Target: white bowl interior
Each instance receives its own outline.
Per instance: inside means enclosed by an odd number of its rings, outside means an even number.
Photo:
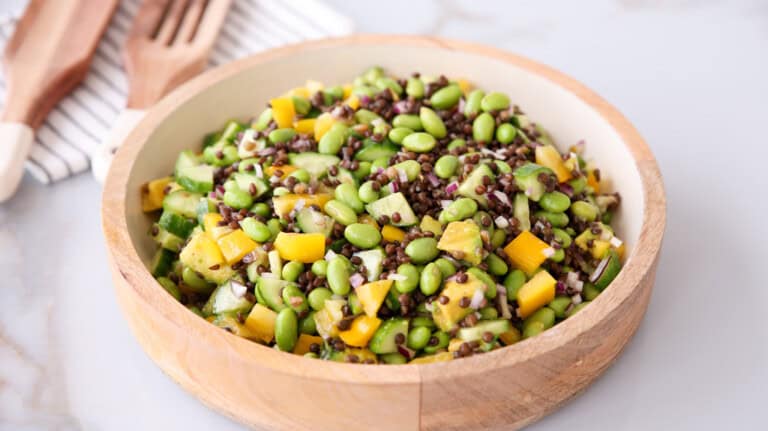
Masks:
[[[630,253],[640,234],[643,211],[642,185],[639,173],[633,159],[615,129],[589,105],[572,93],[549,80],[522,68],[494,58],[444,48],[387,43],[330,47],[316,47],[283,57],[274,58],[242,71],[207,88],[173,111],[155,130],[139,153],[128,180],[127,221],[132,240],[142,260],[148,263],[157,248],[147,234],[153,220],[141,212],[139,189],[144,182],[170,174],[179,151],[190,148],[199,149],[204,135],[220,128],[229,118],[250,119],[262,111],[269,99],[293,87],[300,86],[309,78],[331,85],[349,82],[370,65],[380,65],[397,76],[407,76],[416,70],[426,75],[444,74],[450,77],[464,77],[481,89],[503,91],[536,122],[542,125],[549,131],[560,148],[564,149],[582,139],[586,141],[586,157],[595,161],[611,190],[620,192],[623,201],[613,220],[618,236],[624,240]]]

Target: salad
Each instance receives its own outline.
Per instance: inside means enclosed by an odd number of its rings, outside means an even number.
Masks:
[[[423,363],[455,359],[494,350],[537,335],[578,312],[601,293],[619,273],[625,246],[609,225],[620,200],[618,193],[606,193],[599,169],[583,158],[583,141],[561,153],[545,129],[531,119],[502,92],[474,89],[467,81],[413,74],[405,79],[388,76],[381,67],[372,67],[348,85],[326,86],[314,80],[269,101],[267,109],[250,122],[229,121],[222,130],[205,136],[201,148],[180,153],[172,175],[149,182],[143,188],[143,210],[157,216],[150,233],[159,248],[149,268],[161,287],[196,314],[235,335],[297,355],[355,363]]]

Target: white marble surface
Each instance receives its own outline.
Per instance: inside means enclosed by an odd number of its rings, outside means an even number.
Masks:
[[[332,0],[356,20],[361,31],[427,33],[493,44],[541,60],[578,78],[615,104],[634,122],[654,150],[664,174],[669,204],[667,234],[654,295],[644,323],[619,360],[594,385],[559,411],[529,428],[534,430],[765,429],[764,410],[768,396],[768,327],[764,313],[768,299],[764,270],[766,229],[761,219],[768,210],[765,173],[768,148],[765,138],[768,92],[768,4],[764,1],[710,1],[680,0],[453,2],[387,0],[383,2]],[[47,188],[26,177],[18,197],[0,206],[0,271],[7,275],[0,287],[0,430],[110,430],[137,429],[234,430],[242,428],[201,405],[160,372],[135,343],[114,301],[99,224],[100,189],[89,176],[84,175]],[[24,0],[0,0],[0,12],[9,10]]]

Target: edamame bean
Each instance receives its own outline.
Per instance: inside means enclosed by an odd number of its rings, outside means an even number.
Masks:
[[[325,154],[334,155],[338,153],[346,141],[347,128],[344,124],[336,123],[324,134],[318,143],[318,152]]]
[[[364,72],[361,77],[365,83],[373,84],[378,79],[385,76],[383,68],[379,66],[372,66]]]
[[[269,240],[273,240],[278,234],[282,229],[282,226],[279,219],[274,218],[267,221],[267,226],[272,234]]]
[[[389,89],[397,95],[402,95],[403,89],[394,79],[387,77],[380,77],[374,83],[378,88],[382,90]]]
[[[455,84],[451,84],[438,90],[431,96],[430,101],[433,107],[437,109],[447,109],[456,105],[463,94],[459,86]]]
[[[550,222],[552,226],[560,228],[568,225],[569,220],[568,216],[564,213],[554,213],[546,211],[538,211],[533,215],[537,218],[541,218],[546,220]]]
[[[444,179],[448,179],[454,176],[459,165],[459,161],[457,156],[451,155],[444,155],[438,159],[434,166],[434,172],[437,177]]]
[[[280,197],[278,196],[283,196],[291,193],[291,191],[286,187],[279,186],[281,187],[276,187],[273,191],[273,196]]]
[[[272,108],[267,108],[259,115],[256,121],[252,126],[256,131],[262,131],[266,129],[269,124],[272,120]]]
[[[439,139],[444,138],[447,134],[447,130],[443,121],[433,110],[426,107],[421,107],[419,117],[423,127],[426,132]]]
[[[583,291],[582,293],[586,301],[591,301],[595,299],[601,292],[594,284],[590,283],[585,283],[583,287]]]
[[[492,274],[496,276],[501,276],[505,275],[508,271],[508,265],[504,260],[494,253],[491,253],[486,259],[485,261],[488,266],[488,271]]]
[[[503,161],[499,160],[495,160],[495,163],[498,168],[499,172],[503,174],[510,173],[512,172],[512,169],[509,164]]]
[[[304,312],[309,308],[306,297],[296,284],[289,284],[282,289],[282,298],[285,305],[291,308],[298,313]],[[296,263],[295,261],[290,263]]]
[[[421,292],[428,296],[435,294],[442,283],[443,275],[439,267],[436,262],[428,263],[421,272],[420,277],[419,285]]]
[[[484,96],[481,102],[481,106],[482,110],[486,112],[495,111],[499,111],[504,110],[509,108],[510,104],[510,99],[506,94],[498,92],[491,92]]]
[[[473,139],[476,141],[486,142],[487,143],[492,141],[494,135],[495,121],[493,117],[488,113],[481,113],[474,121],[472,126],[473,132]]]
[[[550,260],[557,263],[562,262],[565,258],[565,253],[563,249],[560,248],[555,250],[555,253],[548,259]]]
[[[315,311],[310,311],[306,316],[299,321],[299,329],[300,333],[311,335],[317,334],[316,323],[314,319]]]
[[[344,95],[344,90],[342,86],[334,86],[326,88],[323,91],[324,95],[328,95],[332,100],[332,101],[339,100],[343,99]]]
[[[263,202],[257,202],[252,206],[250,211],[254,213],[256,215],[264,218],[268,217],[271,211],[271,210],[267,204]]]
[[[566,308],[572,303],[571,298],[567,296],[559,295],[554,298],[547,306],[554,311],[556,318],[563,318],[565,314]]]
[[[266,242],[270,238],[272,234],[267,225],[259,221],[252,217],[248,217],[239,222],[242,229],[250,238],[259,243]]]
[[[449,151],[453,150],[456,148],[462,147],[466,146],[466,142],[465,140],[460,138],[456,138],[451,141],[447,147]]]
[[[568,233],[563,230],[559,228],[553,228],[552,231],[554,237],[556,241],[560,243],[564,247],[562,248],[567,248],[571,245],[572,241],[571,237]]]
[[[478,208],[476,201],[469,198],[459,198],[453,202],[442,212],[447,222],[461,221],[474,215]]]
[[[268,137],[271,142],[276,143],[280,143],[288,141],[296,135],[296,131],[292,128],[283,128],[281,129],[276,129],[269,133]]]
[[[333,292],[329,289],[324,287],[316,288],[309,292],[308,297],[308,302],[311,308],[316,311],[319,311],[323,309],[326,300],[332,298]]]
[[[373,97],[377,91],[374,87],[366,85],[357,85],[352,88],[352,94],[358,96],[362,96]]]
[[[419,271],[414,265],[408,263],[399,265],[396,273],[406,278],[403,280],[396,280],[394,284],[396,290],[402,293],[407,293],[416,289],[419,284]]]
[[[421,326],[423,327],[415,327],[409,331],[407,338],[407,347],[417,351],[422,349],[427,346],[431,337],[431,331],[429,328]]]
[[[386,157],[381,157],[374,160],[371,165],[371,172],[375,172],[379,171],[379,169],[383,170],[387,168],[389,165],[389,157],[384,156]]]
[[[487,307],[481,308],[479,311],[482,320],[490,320],[497,319],[498,317],[498,312],[495,307],[489,306]]]
[[[360,109],[355,112],[355,119],[358,123],[363,124],[371,124],[375,120],[382,118],[376,113],[366,109]]]
[[[572,203],[571,207],[571,211],[574,216],[585,221],[595,221],[599,214],[599,209],[594,205],[588,202],[584,201],[577,201]]]
[[[482,90],[475,90],[470,92],[466,98],[466,102],[464,106],[464,115],[468,117],[475,115],[479,113],[481,108],[481,102],[485,95]]]
[[[430,151],[436,146],[436,139],[431,134],[420,132],[416,132],[405,137],[402,142],[402,145],[405,149],[419,153],[425,153]]]
[[[349,271],[349,267],[346,260],[341,256],[336,256],[329,262],[327,272],[327,278],[328,284],[333,293],[340,295],[346,295],[350,292]]]
[[[247,192],[237,189],[233,189],[231,190],[225,191],[223,198],[224,203],[229,206],[235,209],[239,209],[248,208],[253,204],[253,199],[251,195]]]
[[[335,199],[342,202],[359,214],[364,211],[364,203],[360,200],[357,187],[351,183],[342,183],[335,188],[334,195]]]
[[[216,166],[227,166],[233,163],[238,160],[239,156],[238,151],[236,146],[232,145],[225,145],[221,150],[221,157],[214,151],[215,155],[211,163]],[[208,147],[204,152],[209,150],[215,150],[215,147]]]
[[[452,262],[447,259],[443,258],[438,259],[433,262],[439,269],[442,275],[443,279],[447,278],[453,275],[457,272],[456,266]]]
[[[298,321],[296,313],[292,308],[285,308],[278,313],[275,322],[275,340],[278,347],[281,351],[289,352],[293,350],[298,336]]]
[[[309,183],[311,179],[311,177],[308,171],[304,169],[298,169],[290,174],[289,176],[292,177],[296,178],[298,182],[305,183]]]
[[[414,131],[419,131],[424,130],[420,119],[418,116],[410,114],[399,114],[393,118],[392,125],[397,128],[398,127],[402,127],[410,129]]]
[[[524,320],[523,327],[523,334],[524,338],[529,338],[536,335],[553,326],[555,321],[555,311],[548,307],[543,307]]]
[[[514,270],[509,273],[504,280],[504,285],[506,289],[507,293],[507,297],[508,301],[517,300],[517,293],[521,287],[526,283],[526,277],[523,271],[519,270]]]
[[[431,329],[436,328],[436,325],[432,318],[430,317],[417,316],[417,317],[412,318],[410,324],[411,328],[421,327],[425,327]]]
[[[406,255],[410,257],[412,262],[416,264],[420,264],[429,262],[435,259],[439,253],[437,246],[437,240],[433,237],[423,237],[410,241],[405,249]]]
[[[348,297],[347,302],[350,308],[351,313],[354,315],[359,314],[364,312],[362,305],[356,293],[352,292]]]
[[[282,269],[282,279],[288,281],[295,282],[299,277],[304,270],[304,263],[297,261],[290,261],[284,265]]]
[[[416,99],[420,99],[424,96],[425,90],[423,81],[419,78],[415,77],[412,77],[408,79],[405,90],[407,95]]]
[[[227,180],[223,185],[225,191],[231,190],[239,188],[237,182],[231,179],[229,180]]]
[[[569,181],[568,184],[572,187],[574,191],[574,195],[582,193],[586,188],[587,186],[587,180],[585,176],[581,176],[576,178]]]
[[[390,354],[385,354],[378,356],[385,364],[398,365],[407,364],[408,360],[405,356],[399,353],[388,353]]]
[[[375,247],[380,243],[382,238],[379,230],[370,224],[362,223],[354,223],[347,226],[344,231],[345,238],[352,244],[363,249],[369,249]]]
[[[495,229],[491,236],[491,244],[494,249],[500,247],[505,243],[506,239],[506,231],[502,229]]]
[[[432,354],[438,351],[447,347],[450,341],[450,338],[448,334],[441,331],[439,331],[434,333],[430,339],[427,346],[424,347],[423,351],[428,354]],[[430,342],[432,338],[436,338],[437,343]]]
[[[394,165],[394,168],[399,171],[401,170],[405,172],[407,177],[408,181],[415,181],[421,172],[421,164],[415,160],[407,160]]]
[[[379,192],[373,188],[373,181],[367,181],[363,183],[358,191],[358,196],[361,201],[365,203],[370,203],[375,201],[379,199]]]
[[[539,200],[539,205],[545,210],[554,213],[561,213],[567,210],[571,204],[570,198],[564,193],[557,191],[544,193]]]
[[[325,277],[327,274],[327,266],[328,262],[324,260],[319,260],[317,261],[316,261],[312,264],[311,269],[312,273],[319,277]]]
[[[574,315],[592,301],[585,301],[571,308],[570,310],[566,311],[565,317],[568,318],[572,317]]]
[[[370,123],[374,126],[373,129],[373,133],[381,135],[386,136],[392,128],[387,122],[382,119],[377,119]]]
[[[357,220],[357,216],[354,210],[342,202],[334,199],[327,202],[323,210],[336,221],[345,226],[355,223]]]
[[[508,144],[514,141],[515,136],[516,138],[517,131],[514,126],[508,123],[504,123],[499,126],[496,131],[496,140],[503,144]]]
[[[395,127],[389,131],[388,138],[393,142],[397,144],[401,144],[404,138],[415,132],[411,129],[406,127]]]

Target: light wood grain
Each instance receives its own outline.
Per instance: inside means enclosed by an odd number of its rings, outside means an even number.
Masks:
[[[102,221],[119,302],[135,335],[152,359],[171,377],[206,404],[245,424],[283,430],[334,430],[345,429],[390,430],[517,429],[558,408],[594,380],[614,361],[640,324],[651,294],[665,223],[665,198],[660,173],[650,150],[630,123],[604,100],[574,80],[550,68],[521,57],[483,46],[434,38],[359,35],[352,37],[311,42],[271,51],[218,68],[184,85],[157,105],[127,139],[106,182],[103,196]],[[135,214],[139,192],[128,189],[129,179],[138,167],[133,164],[150,136],[163,126],[165,119],[197,94],[270,61],[293,59],[312,51],[393,43],[407,53],[413,70],[418,68],[419,50],[457,51],[494,58],[547,79],[584,102],[612,126],[631,155],[642,185],[642,223],[640,235],[617,279],[590,305],[571,318],[539,336],[493,352],[451,362],[426,365],[382,366],[354,365],[307,359],[282,353],[233,336],[196,317],[158,287],[139,256],[128,229],[127,214]]]
[[[117,5],[118,0],[31,0],[5,48],[3,63],[8,86],[5,106],[0,117],[3,121],[24,123],[34,129],[40,125],[53,107],[84,78],[100,37]]]

